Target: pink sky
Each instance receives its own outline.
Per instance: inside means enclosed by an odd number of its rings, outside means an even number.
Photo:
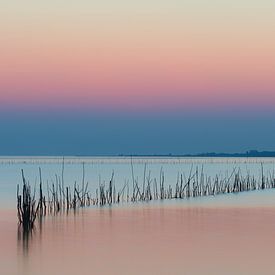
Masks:
[[[275,106],[275,14],[271,9],[274,5],[269,1],[263,1],[262,5],[253,3],[247,7],[247,0],[232,1],[233,10],[226,1],[217,7],[211,2],[207,5],[201,0],[195,2],[199,5],[183,4],[154,7],[153,3],[139,7],[141,11],[122,5],[117,8],[111,6],[107,13],[100,5],[92,4],[82,0],[80,6],[56,8],[52,4],[42,5],[31,5],[28,9],[17,1],[17,5],[1,4],[3,12],[0,22],[0,56],[0,104],[17,105],[21,104],[71,106],[77,105],[89,107],[108,106],[116,108],[134,108],[191,107],[206,107],[239,105],[252,106]],[[148,7],[148,13],[143,8]]]

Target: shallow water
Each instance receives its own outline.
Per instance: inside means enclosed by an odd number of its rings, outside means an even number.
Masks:
[[[38,160],[28,160],[19,158],[8,162],[6,158],[0,165],[0,179],[1,195],[0,212],[0,274],[6,275],[87,274],[140,274],[233,275],[271,275],[275,274],[274,254],[275,236],[275,190],[255,191],[185,200],[175,200],[128,204],[109,207],[92,207],[48,217],[36,223],[35,230],[27,236],[18,229],[16,213],[14,208],[16,183],[20,180],[20,169],[24,168],[27,177],[33,180],[37,177],[38,166],[42,167],[44,181],[50,180],[54,173],[60,174],[62,159]],[[259,175],[261,162],[263,161],[265,171],[272,171],[275,159],[207,159],[184,159],[178,163],[170,159],[150,159],[148,165],[157,178],[161,166],[166,174],[166,182],[175,181],[177,172],[189,172],[191,163],[204,166],[205,172],[211,175],[223,174],[237,166],[245,171],[249,170],[251,174]],[[129,160],[121,159],[117,162],[108,159],[90,159],[86,163],[86,177],[93,183],[99,175],[107,180],[113,169],[115,170],[117,185],[124,178],[131,177],[131,169]],[[75,159],[65,165],[65,182],[72,182],[76,179],[81,180],[82,169],[81,164],[84,159]],[[145,159],[134,161],[135,176],[142,177]]]
[[[166,207],[119,208],[82,210],[75,214],[72,212],[67,215],[51,217],[37,224],[35,232],[30,236],[23,238],[22,233],[17,231],[16,221],[14,217],[15,213],[1,212],[0,225],[0,274],[54,274],[179,274],[189,274],[193,275],[202,274],[216,275],[249,274],[275,274],[274,254],[275,234],[275,208],[253,208],[223,207],[219,208],[205,207]]]
[[[131,189],[132,181],[132,166],[135,180],[141,185],[143,181],[145,164],[146,164],[146,176],[150,175],[151,179],[159,180],[161,169],[164,173],[166,186],[170,185],[175,186],[179,174],[184,174],[187,178],[191,170],[194,174],[195,169],[203,170],[205,176],[215,177],[217,174],[221,177],[228,177],[234,169],[240,169],[241,173],[245,175],[249,174],[259,178],[261,174],[261,165],[263,162],[264,172],[266,176],[273,175],[275,164],[275,158],[206,158],[144,157],[88,157],[84,158],[72,157],[67,157],[64,161],[64,184],[72,186],[75,182],[82,183],[83,162],[85,171],[85,181],[89,181],[89,189],[94,196],[96,188],[98,188],[99,182],[107,184],[110,180],[113,171],[114,173],[114,180],[117,190],[121,190],[127,181]],[[60,178],[62,173],[62,165],[63,159],[60,157],[0,157],[0,208],[13,208],[16,201],[16,185],[22,183],[21,174],[21,169],[24,169],[26,179],[33,185],[37,184],[39,176],[38,170],[41,166],[43,183],[45,189],[46,185],[56,181],[56,176]]]

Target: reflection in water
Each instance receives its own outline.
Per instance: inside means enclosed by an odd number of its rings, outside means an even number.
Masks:
[[[32,230],[24,230],[24,228],[23,227],[19,225],[18,227],[17,234],[18,249],[22,250],[24,256],[28,256],[29,246],[30,238],[31,240],[33,234],[35,234],[35,228]]]
[[[38,217],[37,222],[36,222],[34,227],[31,229],[26,230],[22,225],[18,225],[17,234],[17,245],[19,254],[21,254],[25,257],[27,257],[33,241],[37,244],[37,243],[42,241],[43,227],[43,223],[45,223],[45,221],[43,217]]]
[[[18,225],[17,230],[17,256],[18,274],[24,274],[24,275],[29,273],[31,262],[30,264],[29,258],[29,254],[30,252],[33,239],[36,235],[36,227],[31,228],[33,229],[27,230],[21,225]]]
[[[180,207],[176,206],[152,207],[86,209],[82,209],[76,212],[70,212],[66,215],[49,216],[45,219],[37,221],[35,230],[27,234],[19,228],[17,234],[17,254],[12,251],[4,257],[6,263],[11,262],[5,268],[1,262],[0,269],[0,274],[57,275],[64,274],[69,275],[78,274],[81,270],[81,275],[92,274],[161,274],[181,274],[196,275],[203,274],[220,275],[245,274],[256,275],[261,274],[266,275],[275,274],[275,267],[273,263],[273,249],[275,241],[275,208],[271,207],[260,208],[214,207]],[[6,240],[7,246],[12,247],[15,240],[14,235],[9,238],[8,227],[5,231],[0,227],[0,238],[1,243]],[[18,266],[13,266],[16,261]]]

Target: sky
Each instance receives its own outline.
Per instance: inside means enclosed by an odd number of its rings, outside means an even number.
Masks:
[[[168,0],[111,1],[66,0],[33,1],[9,0],[0,3],[0,155],[97,155],[120,154],[178,154],[206,152],[240,152],[252,149],[275,151],[275,0]]]

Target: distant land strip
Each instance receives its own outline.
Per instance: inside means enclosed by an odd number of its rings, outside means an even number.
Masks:
[[[137,154],[129,155],[119,154],[119,156],[126,156],[131,157],[129,156],[140,157],[151,157],[149,156],[156,157],[275,157],[275,151],[264,151],[251,150],[241,153],[220,153],[212,152],[193,154],[159,154],[143,155]]]
[[[171,153],[165,154],[121,154],[123,153],[117,154],[77,154],[73,155],[69,154],[62,154],[58,155],[46,154],[41,155],[37,154],[31,155],[27,155],[1,154],[0,150],[0,159],[8,159],[13,158],[17,159],[30,158],[64,158],[109,158],[107,157],[114,158],[119,157],[132,158],[130,157],[139,158],[145,157],[148,158],[152,157],[162,158],[160,157],[167,158],[205,158],[210,157],[223,158],[266,158],[264,157],[271,158],[275,158],[275,151],[264,151],[250,150],[245,152],[239,153],[225,153],[211,152],[192,154],[175,154]]]

